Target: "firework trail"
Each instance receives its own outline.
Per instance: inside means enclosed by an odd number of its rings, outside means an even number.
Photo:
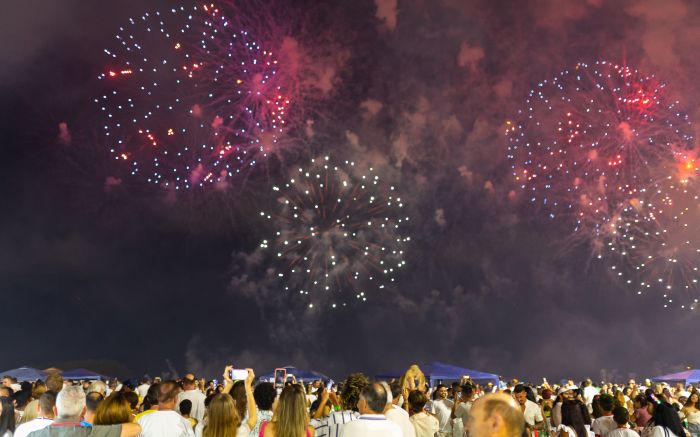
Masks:
[[[409,220],[402,213],[403,204],[394,187],[384,187],[372,168],[366,174],[355,176],[355,163],[346,161],[342,166],[336,166],[326,157],[312,160],[308,168],[300,168],[284,186],[273,188],[279,195],[279,211],[272,213],[262,211],[261,215],[271,221],[278,229],[273,240],[263,240],[261,249],[275,253],[277,275],[285,290],[299,293],[314,301],[330,301],[332,307],[347,304],[349,298],[366,301],[371,291],[383,289],[394,282],[394,275],[405,265],[404,250],[411,237],[402,236],[402,229]]]

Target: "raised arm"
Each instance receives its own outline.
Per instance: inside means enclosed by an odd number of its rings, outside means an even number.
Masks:
[[[248,375],[245,381],[245,387],[247,402],[248,417],[248,422],[247,422],[249,429],[253,429],[257,423],[257,406],[253,394],[252,383],[255,377],[253,369],[247,368]]]

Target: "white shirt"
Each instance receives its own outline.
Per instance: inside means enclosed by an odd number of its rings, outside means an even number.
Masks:
[[[463,402],[458,405],[455,409],[455,417],[461,419],[463,423],[466,423],[468,415],[473,403],[472,401],[466,401],[468,402]]]
[[[639,437],[639,434],[635,431],[628,428],[616,428],[608,433],[608,437]]]
[[[197,389],[187,390],[179,393],[177,402],[178,406],[177,410],[179,411],[179,403],[186,399],[192,401],[192,409],[190,415],[191,417],[196,419],[199,422],[201,422],[204,416],[205,411],[205,407],[204,403],[206,396]]]
[[[136,391],[142,400],[145,398],[150,387],[150,385],[146,384],[140,384],[136,389]]]
[[[613,430],[617,428],[617,424],[614,420],[612,415],[608,416],[602,416],[594,420],[591,426],[592,431],[597,435],[599,435],[602,437],[607,437],[608,433]]]
[[[194,437],[194,432],[190,423],[177,412],[171,410],[169,411],[155,411],[139,418],[137,422],[142,428],[140,435],[142,437]]]
[[[437,399],[432,401],[431,401],[428,409],[431,413],[435,415],[439,422],[441,432],[449,432],[451,425],[451,415],[453,404],[453,402],[447,399]]]
[[[343,426],[340,432],[340,437],[402,437],[401,428],[395,423],[386,419],[385,415],[369,414],[365,414]]]
[[[393,405],[385,414],[386,419],[398,425],[402,432],[402,437],[416,437],[415,430],[409,419],[408,413],[404,410]]]
[[[594,387],[592,386],[588,386],[583,389],[583,395],[586,405],[591,405],[594,397],[598,394],[598,390]]]
[[[528,425],[533,426],[538,422],[542,422],[544,420],[542,414],[541,408],[537,403],[533,402],[528,399],[526,399],[524,414],[525,420]]]
[[[670,430],[664,427],[660,426],[647,426],[642,432],[643,437],[679,437]]]
[[[315,426],[315,433],[316,437],[339,437],[344,426],[355,420],[360,416],[358,412],[344,410],[342,411],[332,411],[328,417],[322,419],[318,427]]]
[[[35,431],[40,430],[50,425],[53,421],[52,419],[42,418],[37,418],[23,424],[19,425],[15,431],[14,437],[27,437],[31,432]]]
[[[410,420],[414,427],[416,435],[416,437],[434,437],[435,433],[439,432],[439,422],[435,417],[431,416],[424,412],[420,412],[410,417]]]

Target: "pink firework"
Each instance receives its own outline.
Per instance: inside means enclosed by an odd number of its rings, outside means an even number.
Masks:
[[[525,109],[520,111],[516,120],[507,122],[508,157],[511,161],[512,174],[530,201],[553,218],[561,217],[572,223],[575,234],[599,250],[614,228],[614,220],[628,208],[630,200],[638,197],[640,190],[669,174],[692,146],[690,123],[677,102],[670,99],[665,85],[652,76],[646,76],[627,66],[599,61],[591,65],[580,63],[570,70],[564,70],[551,80],[542,81],[528,95]]]
[[[251,30],[240,28],[230,21],[213,4],[190,8],[178,7],[165,12],[147,13],[118,29],[115,47],[105,50],[109,60],[105,72],[98,77],[105,82],[105,89],[96,100],[105,120],[103,127],[110,153],[117,160],[124,161],[132,174],[165,188],[184,189],[209,186],[222,187],[237,176],[247,174],[258,162],[267,158],[275,149],[278,138],[283,134],[290,100],[276,78],[281,67],[274,54],[255,40]]]

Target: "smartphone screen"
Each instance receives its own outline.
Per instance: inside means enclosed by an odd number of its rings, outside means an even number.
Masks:
[[[233,380],[244,380],[247,378],[248,374],[247,370],[243,369],[232,369],[230,372],[230,378]]]
[[[275,386],[278,387],[283,387],[286,381],[287,376],[286,369],[282,368],[277,368],[279,369],[275,369]]]

